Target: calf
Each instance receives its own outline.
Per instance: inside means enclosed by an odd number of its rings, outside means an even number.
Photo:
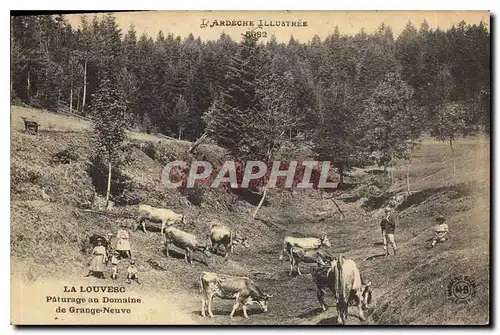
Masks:
[[[139,216],[137,221],[134,226],[134,230],[137,230],[138,225],[141,224],[145,233],[147,233],[146,229],[145,220],[148,220],[155,223],[161,223],[161,235],[163,235],[165,230],[165,226],[169,226],[177,223],[181,223],[185,224],[185,219],[184,215],[175,213],[172,210],[160,208],[156,208],[148,205],[140,204],[138,208]]]
[[[30,120],[29,121],[26,117],[22,117],[23,121],[24,121],[25,131],[30,132],[32,132],[36,134],[38,133],[38,129],[39,125],[36,121]]]
[[[200,277],[200,293],[202,297],[202,309],[201,314],[205,318],[205,306],[208,306],[208,315],[213,318],[212,307],[213,296],[223,299],[236,299],[229,317],[233,318],[235,312],[240,305],[242,305],[244,318],[248,318],[247,309],[247,305],[256,303],[260,306],[263,312],[268,312],[268,300],[272,295],[262,293],[253,280],[246,277],[239,277],[223,275],[207,272],[203,272]]]
[[[280,253],[279,260],[283,260],[283,253],[287,253],[291,262],[290,249],[295,246],[306,250],[309,249],[316,249],[322,246],[331,247],[331,245],[326,234],[320,238],[312,238],[314,237],[306,238],[297,238],[288,236],[284,238],[283,245],[282,249]]]
[[[329,279],[331,286],[334,290],[337,302],[338,322],[344,324],[348,316],[348,306],[351,300],[358,306],[359,314],[359,319],[364,320],[363,308],[365,304],[363,297],[364,288],[361,279],[360,273],[355,262],[352,260],[339,256],[331,262],[331,267],[330,272],[332,275]],[[370,282],[365,286],[370,286]]]
[[[317,289],[317,297],[320,304],[322,310],[326,310],[328,307],[325,302],[324,298],[328,289],[336,297],[336,290],[334,284],[334,278],[331,266],[319,266],[314,268],[312,272],[313,279],[316,285]],[[362,296],[363,302],[366,308],[368,308],[372,298],[372,292],[371,281],[366,284],[362,282]]]
[[[324,266],[326,261],[327,264],[334,258],[325,250],[321,248],[313,249],[304,249],[297,247],[292,247],[290,250],[290,268],[289,275],[291,276],[294,268],[296,267],[298,275],[303,275],[300,271],[300,263],[316,263]]]
[[[249,247],[247,240],[247,238],[235,235],[227,226],[225,226],[217,223],[212,225],[211,230],[210,237],[212,245],[212,251],[216,253],[221,244],[224,248],[224,256],[228,257],[227,249],[228,245],[230,248],[230,252],[233,253],[234,251],[234,245],[238,244],[242,244],[245,248]]]
[[[166,228],[165,233],[165,242],[166,254],[169,258],[169,244],[172,244],[180,248],[185,250],[185,261],[192,264],[192,252],[196,251],[200,251],[208,257],[210,257],[207,246],[203,243],[198,241],[197,237],[195,235],[185,232],[174,227],[171,226]]]

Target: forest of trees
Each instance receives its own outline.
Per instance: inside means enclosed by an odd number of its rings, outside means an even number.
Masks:
[[[394,36],[390,27],[382,23],[374,33],[362,30],[354,36],[342,35],[338,27],[322,41],[317,35],[309,41],[296,41],[292,36],[287,44],[278,42],[273,37],[263,42],[247,36],[237,42],[223,33],[217,41],[202,41],[191,34],[184,38],[158,32],[157,36],[137,36],[133,26],[124,34],[120,29],[111,13],[98,18],[82,17],[81,26],[75,30],[61,15],[33,16],[12,16],[11,21],[11,101],[49,110],[63,110],[90,117],[103,108],[91,107],[98,101],[100,85],[110,79],[119,90],[125,118],[130,128],[194,141],[205,132],[214,140],[238,158],[270,160],[285,143],[297,141],[311,141],[318,158],[331,160],[340,170],[366,164],[368,155],[377,150],[379,164],[386,168],[394,158],[408,158],[419,136],[424,132],[448,141],[447,131],[466,132],[472,130],[490,131],[490,35],[484,23],[471,25],[463,22],[445,31],[431,29],[425,21],[416,26],[410,21],[398,37]],[[457,120],[457,114],[464,127],[442,127],[444,120]]]

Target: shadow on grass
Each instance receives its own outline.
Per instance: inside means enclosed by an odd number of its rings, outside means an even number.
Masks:
[[[174,258],[176,259],[183,260],[183,262],[185,258],[185,254],[173,249],[169,248],[169,252],[170,258]],[[198,252],[197,251],[192,253],[192,261],[195,262],[208,266],[208,264],[206,261],[193,257],[195,253],[200,253]],[[166,249],[164,248],[162,251],[162,252],[166,258],[167,256]]]
[[[322,313],[323,312],[322,308],[318,307],[296,316],[299,318],[308,318],[316,316]]]
[[[223,307],[215,307],[216,304],[221,304],[221,299],[214,298],[212,305],[212,312],[215,318],[210,318],[208,315],[208,308],[209,307],[205,306],[206,319],[220,319],[224,320],[225,319],[230,320],[229,316],[231,312],[234,299],[231,299],[231,306]],[[248,316],[250,317],[253,315],[265,314],[260,308],[248,306],[247,311]],[[240,305],[234,314],[233,319],[235,321],[241,318],[244,321],[242,306]],[[201,298],[199,305],[200,309],[191,312],[191,314],[201,317]],[[227,302],[230,299],[226,299]]]
[[[370,256],[365,259],[365,261],[372,260],[376,258],[386,257],[385,256],[387,255],[384,253],[380,254],[378,254]]]
[[[327,318],[323,319],[316,323],[316,325],[342,325],[337,322],[337,314],[335,311],[335,315],[329,318]],[[354,324],[358,324],[362,325],[365,321],[362,321],[357,313],[349,313],[348,316],[349,316],[345,321],[345,325],[348,325],[354,321],[356,323]]]

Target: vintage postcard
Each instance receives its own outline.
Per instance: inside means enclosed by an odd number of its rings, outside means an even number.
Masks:
[[[155,11],[43,15],[11,14],[11,154],[10,194],[11,200],[11,323],[15,325],[347,325],[489,325],[491,320],[490,237],[490,12],[486,11]]]

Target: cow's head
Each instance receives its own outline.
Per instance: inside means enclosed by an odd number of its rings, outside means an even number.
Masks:
[[[368,308],[371,303],[372,299],[372,290],[371,281],[366,284],[362,284],[362,302],[365,308]]]
[[[320,238],[321,245],[328,247],[331,247],[331,244],[327,236],[328,235],[325,235]]]
[[[261,308],[264,313],[268,312],[268,300],[270,297],[271,299],[273,295],[268,294],[264,294],[263,298],[255,301]]]

